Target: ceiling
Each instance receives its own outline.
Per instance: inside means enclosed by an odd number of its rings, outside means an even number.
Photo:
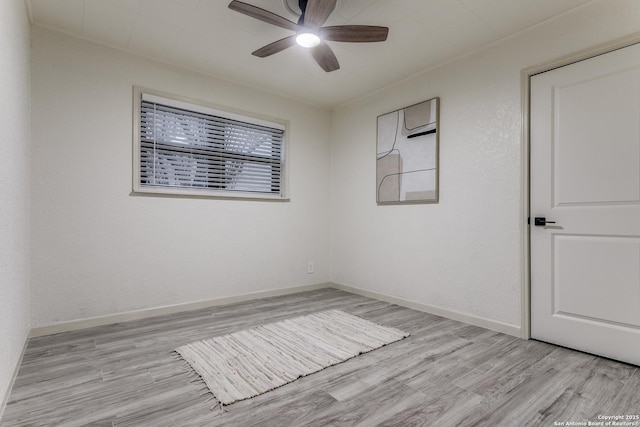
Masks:
[[[361,24],[386,26],[390,28],[387,41],[380,43],[350,43],[328,42],[339,60],[341,69],[327,74],[319,67],[305,48],[296,46],[266,58],[253,57],[250,52],[293,33],[287,30],[265,23],[228,9],[229,0],[27,0],[31,23],[179,66],[327,108],[336,107],[405,78],[501,39],[588,2],[588,0],[338,0],[336,8],[325,25]],[[243,0],[296,22],[297,18],[286,8],[283,0]]]

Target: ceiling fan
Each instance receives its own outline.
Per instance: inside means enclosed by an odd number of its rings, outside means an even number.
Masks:
[[[299,0],[301,15],[297,23],[258,7],[240,1],[234,0],[229,4],[229,8],[267,23],[281,27],[297,33],[269,44],[253,52],[252,55],[259,57],[266,57],[272,55],[296,44],[310,48],[313,57],[323,70],[330,72],[340,68],[337,58],[325,41],[352,42],[380,42],[386,40],[388,33],[388,27],[359,25],[322,26],[326,21],[335,8],[337,0]]]

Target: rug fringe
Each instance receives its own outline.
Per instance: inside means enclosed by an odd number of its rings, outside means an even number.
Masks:
[[[220,405],[220,414],[226,412],[223,403],[216,398],[212,391],[211,391],[202,377],[193,367],[190,363],[185,360],[180,353],[174,350],[172,353],[174,355],[174,359],[182,361],[180,366],[190,380],[190,383],[198,386],[197,390],[200,396],[204,396],[209,395],[209,398],[205,400],[207,404],[213,400],[217,402],[214,406],[210,406],[210,410],[214,410]]]
[[[216,400],[218,399],[213,398],[212,399],[217,401],[218,402],[216,404],[211,407],[211,409],[212,411],[216,409],[219,405],[220,409],[220,414],[222,414],[226,412],[226,411],[222,402]]]

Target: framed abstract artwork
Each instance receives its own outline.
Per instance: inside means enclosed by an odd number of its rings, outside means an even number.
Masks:
[[[376,198],[378,204],[431,203],[438,203],[439,193],[439,97],[432,99],[385,114],[377,117]]]

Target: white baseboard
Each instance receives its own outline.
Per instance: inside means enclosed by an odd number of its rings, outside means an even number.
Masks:
[[[187,311],[196,310],[216,306],[237,303],[251,300],[284,295],[330,287],[329,283],[316,284],[254,292],[240,295],[173,305],[144,309],[88,318],[32,328],[29,335],[31,337],[35,337],[73,331],[93,327],[141,319]]]
[[[424,304],[385,294],[345,285],[334,283],[329,283],[331,287],[352,293],[379,300],[424,312],[444,317],[480,327],[518,337],[522,337],[522,332],[520,327],[489,319],[460,312],[440,307]]]
[[[419,303],[390,295],[346,285],[334,283],[321,283],[316,284],[254,292],[235,296],[221,298],[132,311],[88,318],[32,328],[28,337],[35,337],[105,325],[188,311],[263,298],[290,294],[320,289],[329,287],[402,306],[459,321],[517,337],[522,337],[521,327],[436,306]]]
[[[14,368],[13,373],[1,402],[0,403],[0,420],[2,419],[3,415],[16,379],[28,344],[28,333],[25,337],[23,347],[19,358]]]

